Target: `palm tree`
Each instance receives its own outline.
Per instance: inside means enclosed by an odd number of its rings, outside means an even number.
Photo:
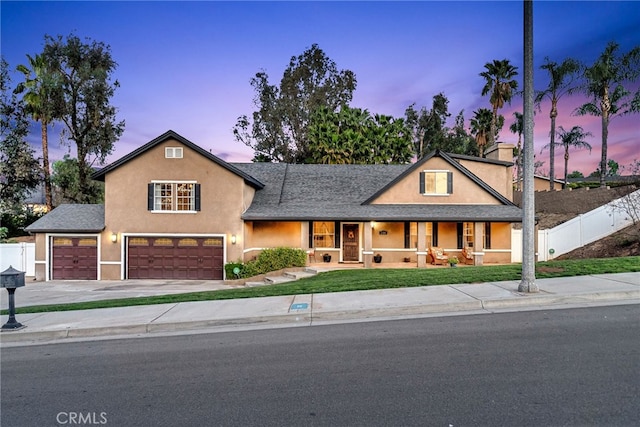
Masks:
[[[490,93],[490,102],[492,106],[492,114],[491,131],[489,134],[488,145],[495,143],[497,134],[498,109],[502,108],[505,102],[510,102],[518,85],[517,81],[512,79],[517,75],[517,67],[510,64],[509,60],[506,59],[502,60],[495,60],[491,63],[484,64],[486,71],[479,74],[486,79],[485,85],[482,90],[482,97]]]
[[[511,132],[518,135],[518,139],[516,151],[516,188],[521,191],[522,177],[522,135],[524,131],[524,121],[523,114],[519,112],[514,112],[515,120],[510,126]]]
[[[600,116],[602,124],[602,148],[600,166],[600,186],[604,188],[607,165],[607,150],[608,128],[610,120],[613,116],[640,112],[640,88],[633,95],[623,87],[623,83],[635,83],[640,73],[640,45],[625,54],[617,55],[619,45],[611,41],[600,56],[591,67],[585,68],[584,75],[587,81],[584,91],[588,96],[592,97],[592,101],[577,108],[573,114]]]
[[[536,93],[535,102],[539,105],[542,100],[546,98],[551,101],[551,107],[549,115],[551,120],[550,141],[548,145],[549,149],[550,163],[550,190],[554,189],[555,170],[554,166],[555,152],[556,118],[558,114],[557,104],[559,99],[566,94],[573,90],[573,84],[581,67],[578,61],[568,58],[559,65],[555,62],[551,61],[547,57],[544,64],[540,68],[548,71],[549,77],[549,82],[548,87],[544,90]]]
[[[569,148],[572,147],[579,149],[587,148],[591,152],[591,145],[585,141],[585,138],[592,136],[591,132],[585,132],[581,126],[574,126],[570,131],[566,131],[561,125],[557,133],[557,134],[561,141],[560,143],[554,143],[558,146],[564,146],[564,182],[563,187],[565,187],[567,182],[568,174]],[[549,147],[550,149],[550,145],[546,145],[543,149]]]
[[[484,150],[487,145],[491,131],[493,122],[492,113],[489,109],[481,108],[474,112],[474,117],[470,120],[471,134],[474,135],[480,157],[484,157]]]
[[[47,209],[51,210],[53,206],[50,172],[48,153],[48,125],[58,116],[57,111],[58,88],[56,74],[51,71],[50,68],[42,55],[36,55],[32,57],[28,54],[29,67],[20,64],[16,69],[24,74],[25,81],[19,84],[16,89],[17,93],[25,92],[24,99],[28,111],[32,118],[41,123],[41,133],[45,194]]]

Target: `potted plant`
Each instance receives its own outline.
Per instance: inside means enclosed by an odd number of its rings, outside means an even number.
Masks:
[[[375,263],[381,263],[382,259],[382,256],[379,254],[375,254],[377,255],[374,255],[373,259]]]
[[[327,253],[323,254],[323,260],[325,263],[329,263],[331,260],[331,255]]]
[[[455,256],[453,256],[449,258],[448,261],[451,267],[456,267],[459,262],[458,258]]]

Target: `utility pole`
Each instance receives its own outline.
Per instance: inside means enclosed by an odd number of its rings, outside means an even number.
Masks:
[[[539,288],[535,282],[535,210],[534,187],[534,98],[533,73],[533,0],[524,0],[524,109],[523,113],[524,125],[524,148],[523,191],[522,195],[523,207],[523,219],[522,226],[523,230],[522,273],[522,278],[517,291],[533,293],[538,292]]]

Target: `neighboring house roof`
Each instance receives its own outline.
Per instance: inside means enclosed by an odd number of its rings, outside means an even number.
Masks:
[[[368,203],[400,179],[422,164],[422,160],[416,165],[325,165],[309,164],[255,163],[235,164],[235,166],[265,183],[265,188],[256,192],[252,203],[242,216],[243,220],[269,220],[292,221],[296,220],[389,221],[482,221],[491,220],[495,221],[518,222],[522,221],[522,210],[516,206],[446,154],[433,152],[431,156],[437,155],[443,157],[455,168],[467,176],[499,200],[501,205],[397,204],[374,204]]]
[[[247,184],[257,189],[262,189],[265,185],[253,177],[238,169],[237,168],[205,150],[170,129],[164,134],[158,137],[128,154],[114,162],[108,165],[91,175],[92,180],[104,181],[106,174],[159,144],[169,139],[174,139],[207,158],[218,165],[243,178]]]
[[[105,220],[104,205],[100,204],[64,204],[57,207],[44,216],[25,228],[25,230],[31,233],[56,232],[101,232],[105,227]]]
[[[545,176],[536,174],[534,174],[534,178],[540,179],[543,180],[550,181],[550,177]],[[564,182],[564,180],[558,178],[554,178],[554,182],[557,183],[563,184]],[[518,182],[518,180],[513,180],[513,184],[514,183]],[[522,181],[525,179],[521,178],[520,177],[520,181]]]
[[[46,199],[44,185],[40,184],[29,192],[24,200],[24,203],[32,205],[39,204],[46,204]]]

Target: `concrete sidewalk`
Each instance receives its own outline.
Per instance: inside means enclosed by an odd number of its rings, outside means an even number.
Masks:
[[[16,315],[16,320],[27,327],[16,331],[2,331],[0,341],[3,347],[69,339],[83,339],[101,337],[118,337],[193,332],[217,329],[305,326],[343,322],[458,314],[472,314],[610,304],[640,304],[640,273],[621,273],[536,280],[541,292],[534,294],[517,293],[519,282],[514,281],[363,291],[196,302],[160,304],[156,305]],[[140,296],[211,290],[212,286],[223,288],[228,286],[221,283],[191,283],[179,282],[138,283],[136,289],[124,287],[122,282],[113,283],[110,287],[95,282],[90,286],[101,286],[90,300],[105,299],[103,295]],[[46,298],[48,304],[85,300],[91,292],[77,285],[60,283],[55,291],[51,288],[42,288],[28,296],[30,285],[16,291],[16,307],[31,305]],[[7,307],[7,297],[3,295],[2,309]],[[4,315],[1,320],[4,325],[8,317]]]

